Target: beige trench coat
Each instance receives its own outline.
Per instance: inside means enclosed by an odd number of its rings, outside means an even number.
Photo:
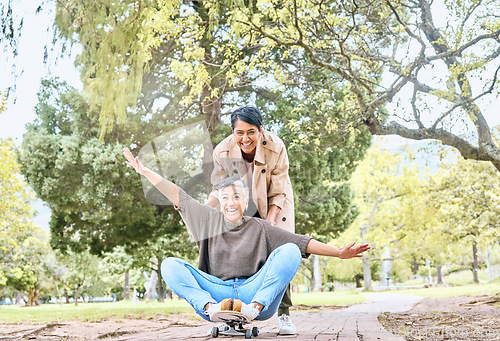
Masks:
[[[276,219],[276,225],[290,232],[295,232],[294,201],[292,188],[288,172],[289,164],[285,146],[281,139],[273,133],[263,130],[258,142],[254,162],[254,168],[252,180],[252,198],[258,209],[260,216],[266,219],[269,205],[276,205],[281,209]],[[213,153],[214,169],[211,178],[213,189],[210,195],[218,198],[218,185],[221,180],[230,176],[240,176],[248,186],[246,174],[247,170],[246,164],[242,157],[241,151],[232,134],[218,144]]]

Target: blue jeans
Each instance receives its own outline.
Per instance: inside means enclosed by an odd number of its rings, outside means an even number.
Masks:
[[[224,281],[200,270],[183,260],[171,257],[164,260],[161,265],[162,277],[173,292],[187,301],[202,318],[209,321],[209,317],[205,313],[205,307],[207,303],[218,303],[226,298],[240,299],[244,303],[256,302],[265,306],[256,319],[265,320],[273,316],[277,310],[286,289],[298,270],[302,258],[301,253],[297,245],[289,243],[277,248],[270,254],[264,265],[257,273],[246,279],[235,278]]]

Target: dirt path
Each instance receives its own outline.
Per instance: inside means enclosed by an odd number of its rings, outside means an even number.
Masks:
[[[485,295],[472,297],[457,297],[438,299],[426,299],[417,304],[413,309],[407,312],[393,313],[384,313],[378,318],[386,329],[392,331],[396,334],[404,336],[406,340],[451,340],[455,341],[464,340],[500,340],[500,296]]]

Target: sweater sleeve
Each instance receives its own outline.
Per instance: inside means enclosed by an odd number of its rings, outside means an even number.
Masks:
[[[271,252],[280,246],[288,243],[292,243],[296,244],[299,248],[301,252],[302,258],[307,258],[311,255],[305,252],[309,241],[314,238],[310,236],[292,233],[281,228],[276,226],[271,225],[270,223],[264,220],[260,220],[266,233],[267,242],[269,249],[269,253]]]
[[[207,205],[202,204],[187,194],[184,190],[180,189],[179,194],[179,206],[175,208],[179,211],[184,222],[189,231],[196,242],[221,234],[223,231],[223,213]]]

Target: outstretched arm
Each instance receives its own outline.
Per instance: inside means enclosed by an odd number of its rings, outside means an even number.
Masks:
[[[325,244],[311,238],[306,248],[307,253],[327,256],[336,257],[343,259],[347,259],[357,257],[362,257],[361,253],[362,253],[370,249],[368,244],[355,245],[355,242],[352,243],[342,248],[338,248]]]
[[[140,174],[144,176],[164,195],[175,205],[178,206],[179,204],[179,187],[173,183],[165,179],[155,172],[151,170],[146,167],[139,161],[138,157],[134,157],[128,148],[124,148],[124,155],[127,160],[126,164],[132,167]]]

